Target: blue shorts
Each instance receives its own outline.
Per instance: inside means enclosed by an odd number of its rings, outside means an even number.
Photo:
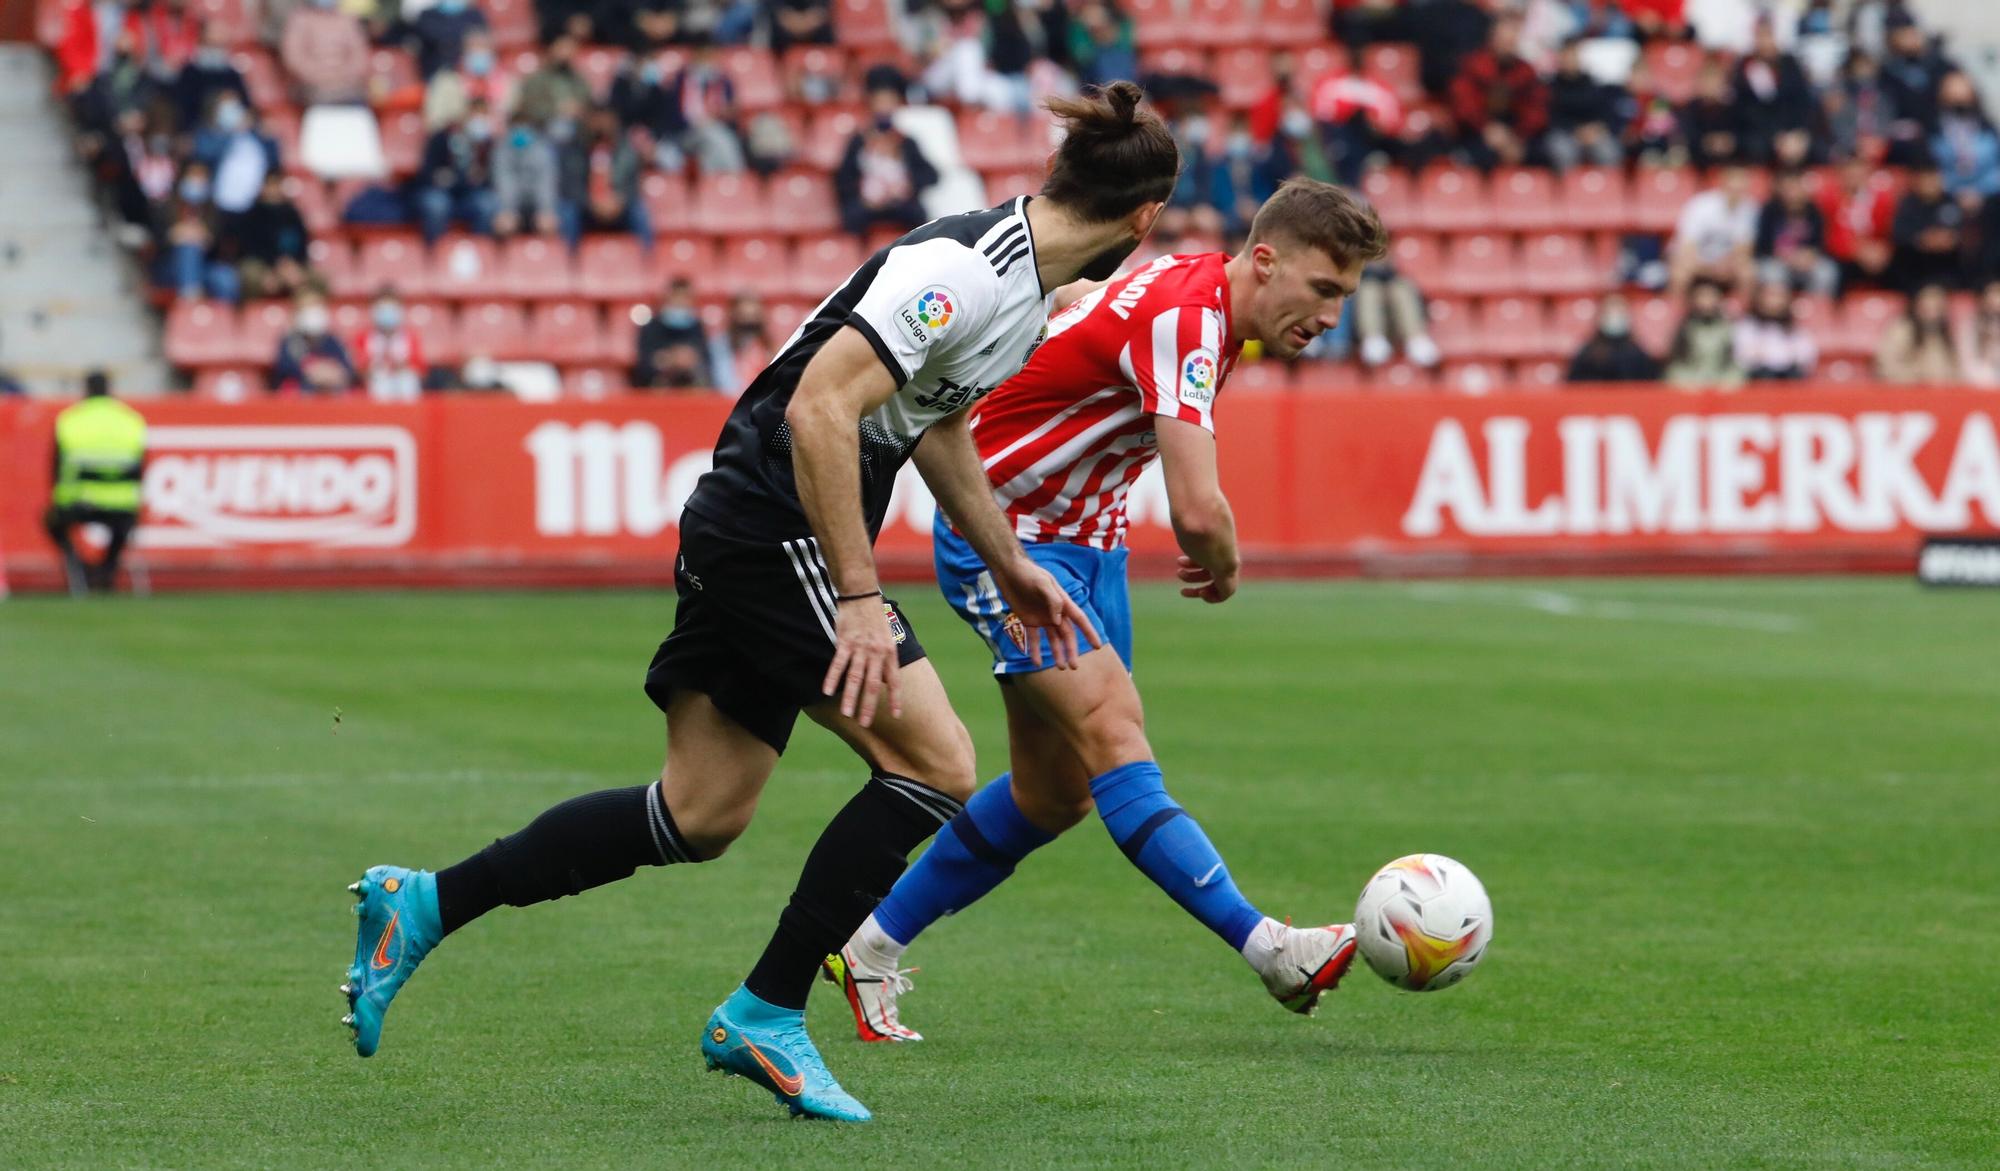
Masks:
[[[1042,665],[1037,667],[1028,651],[1017,648],[1002,626],[1008,609],[982,559],[938,512],[934,524],[934,561],[940,587],[951,608],[983,637],[994,659],[994,674],[1001,676],[1030,673],[1054,666],[1046,635],[1042,637]],[[1127,573],[1128,550],[1122,548],[1106,551],[1066,542],[1024,543],[1026,554],[1059,582],[1087,615],[1106,646],[1114,648],[1129,672],[1132,666],[1132,632]]]

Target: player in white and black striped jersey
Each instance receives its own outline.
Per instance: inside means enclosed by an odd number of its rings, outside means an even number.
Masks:
[[[710,1018],[701,1042],[709,1066],[756,1080],[795,1113],[858,1121],[870,1116],[829,1074],[803,1027],[803,1005],[822,958],[842,945],[893,884],[912,850],[960,812],[976,781],[971,742],[902,613],[882,595],[872,550],[899,467],[913,458],[939,503],[986,560],[1014,615],[1065,664],[1097,635],[1057,581],[1027,558],[993,498],[966,425],[966,408],[1021,368],[1043,338],[1058,286],[1110,276],[1149,231],[1176,181],[1180,159],[1171,134],[1128,81],[1049,105],[1067,130],[1040,195],[924,225],[875,255],[820,306],[743,393],[682,520],[675,626],[648,669],[647,692],[667,713],[668,759],[657,783],[581,796],[549,809],[523,830],[438,873],[377,866],[362,879],[357,957],[346,986],[358,1051],[373,1053],[387,1005],[416,965],[442,937],[499,904],[528,905],[620,880],[643,866],[714,859],[742,833],[801,710],[848,742],[872,775],[815,844],[773,938],[747,980]]]

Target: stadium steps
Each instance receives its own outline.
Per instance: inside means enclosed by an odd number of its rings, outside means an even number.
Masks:
[[[68,121],[52,97],[52,69],[45,55],[31,45],[0,45],[0,188],[0,320],[0,364],[38,393],[72,393],[87,368],[106,367],[121,387],[138,394],[155,393],[169,386],[170,371],[159,355],[159,328],[145,301],[129,260],[109,235],[87,175],[74,155]]]

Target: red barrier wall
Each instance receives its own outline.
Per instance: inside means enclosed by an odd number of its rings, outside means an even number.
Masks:
[[[1698,397],[1653,390],[1451,396],[1228,394],[1219,409],[1224,474],[1248,556],[1266,569],[1346,573],[1905,569],[1922,533],[2000,531],[2000,396],[1957,390],[1794,388]],[[293,401],[231,405],[164,400],[138,403],[153,427],[138,552],[160,585],[255,585],[339,581],[462,582],[630,582],[668,579],[679,505],[703,469],[727,403],[635,397],[615,401],[546,405],[445,398],[408,406]],[[53,403],[0,402],[0,551],[16,588],[54,585],[56,567],[38,522],[46,500]],[[879,548],[886,567],[902,575],[927,571],[930,496],[908,468]],[[1174,551],[1163,491],[1155,478],[1134,493],[1132,545],[1141,564],[1161,565]]]

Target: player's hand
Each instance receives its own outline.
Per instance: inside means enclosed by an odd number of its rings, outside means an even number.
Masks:
[[[870,726],[884,698],[891,717],[900,717],[900,671],[896,641],[891,630],[885,604],[880,596],[872,596],[838,604],[835,653],[821,689],[828,698],[838,694],[841,715],[856,719],[862,727]]]
[[[1210,604],[1219,604],[1227,600],[1238,591],[1238,574],[1232,572],[1219,577],[1190,557],[1183,555],[1178,558],[1177,576],[1183,584],[1180,592],[1183,597],[1198,598]]]
[[[1102,640],[1087,616],[1068,593],[1048,572],[1024,557],[1017,568],[1007,574],[1004,582],[996,574],[996,584],[1023,629],[1014,638],[1028,650],[1034,666],[1042,666],[1041,633],[1047,632],[1055,668],[1073,669],[1080,654],[1079,632],[1093,650],[1102,645]]]

